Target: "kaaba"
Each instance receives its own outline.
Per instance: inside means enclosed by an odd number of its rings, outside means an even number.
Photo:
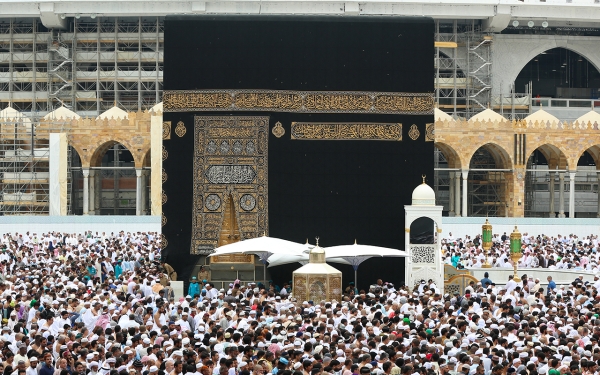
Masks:
[[[199,16],[168,16],[165,21],[163,116],[163,255],[184,281],[188,279],[195,265],[220,244],[265,235],[302,243],[319,237],[319,244],[323,247],[355,243],[382,246],[404,250],[404,205],[411,204],[411,193],[424,176],[432,182],[434,170],[433,86],[434,24],[431,19],[398,17],[260,16],[203,15]],[[402,284],[404,279],[404,258],[370,258],[359,267],[360,286],[365,287],[379,279]],[[271,277],[278,282],[290,280],[297,264],[270,268]],[[351,267],[334,265],[344,272],[344,282],[354,280]]]

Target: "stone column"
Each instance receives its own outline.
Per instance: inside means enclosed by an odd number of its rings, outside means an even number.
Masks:
[[[449,179],[450,177],[449,184],[449,216],[455,216],[454,193],[454,183],[455,185],[454,178],[454,172],[449,172]]]
[[[139,216],[141,215],[142,197],[142,169],[140,168],[136,168],[136,215]]]
[[[454,191],[455,195],[455,200],[454,204],[455,210],[455,216],[461,216],[461,202],[460,197],[461,191],[460,187],[461,181],[461,172],[455,172],[455,187]]]
[[[564,209],[564,172],[559,172],[559,212],[558,217],[561,218],[565,218]]]
[[[462,190],[462,214],[463,218],[468,216],[467,205],[467,180],[469,171],[467,170],[463,170],[462,173],[462,185],[463,183]]]
[[[569,192],[569,218],[575,218],[575,181],[576,171],[570,171],[569,174],[570,189]]]
[[[96,170],[90,169],[89,172],[89,183],[88,181],[89,193],[88,214],[91,215],[95,215],[95,196],[96,198],[95,192],[96,182],[95,184],[96,176]]]
[[[83,178],[84,176],[83,185],[83,215],[88,215],[89,207],[89,178],[90,172],[89,168],[83,168]]]
[[[549,217],[554,219],[555,215],[555,207],[554,203],[555,193],[555,182],[554,184],[555,176],[555,172],[550,172],[549,175]]]
[[[100,215],[101,213],[101,206],[102,184],[102,170],[97,170],[95,176],[95,187],[94,208],[95,212],[96,210],[96,215]]]

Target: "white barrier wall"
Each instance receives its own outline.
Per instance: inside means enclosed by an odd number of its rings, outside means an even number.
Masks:
[[[572,283],[579,275],[583,275],[584,281],[594,281],[594,274],[582,271],[562,270],[554,270],[539,268],[520,268],[517,272],[518,277],[520,277],[526,273],[528,277],[539,278],[542,286],[546,290],[548,282],[546,277],[551,276],[557,285],[558,287]],[[498,286],[504,286],[508,280],[509,276],[514,274],[513,268],[490,268],[486,269],[482,268],[472,268],[468,270],[471,275],[480,280],[484,277],[484,273],[488,272],[490,276],[488,277]]]
[[[161,218],[158,216],[98,216],[90,215],[88,216],[0,216],[0,234],[18,232],[43,233],[52,231],[66,233],[82,233],[86,231],[101,232],[117,232],[121,231],[130,232],[161,232]]]
[[[502,218],[490,217],[488,219],[493,227],[493,234],[497,234],[501,235],[505,232],[510,235],[516,225],[521,233],[527,233],[531,235],[543,234],[549,236],[565,235],[574,234],[581,238],[585,237],[591,234],[600,235],[600,218],[561,218]],[[442,221],[442,238],[448,238],[450,232],[455,239],[459,237],[463,238],[466,235],[474,236],[482,232],[481,226],[485,223],[486,218],[480,217],[444,217]]]

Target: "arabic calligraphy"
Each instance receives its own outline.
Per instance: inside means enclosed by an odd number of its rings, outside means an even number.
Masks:
[[[306,140],[383,140],[402,141],[402,124],[398,123],[357,123],[353,124],[343,123],[316,123],[294,122],[291,125],[291,139]]]
[[[268,233],[268,151],[269,118],[262,116],[195,116],[193,129],[194,135],[194,205],[192,219],[192,241],[190,249],[191,253],[200,254],[212,251],[217,245],[221,234],[226,224],[224,217],[225,204],[224,197],[232,200],[236,219],[242,239],[257,237],[263,233]]]
[[[433,96],[400,96],[391,94],[389,95],[377,95],[375,98],[375,108],[379,111],[417,111],[415,112],[427,111],[434,106]]]
[[[366,92],[305,91],[269,90],[195,90],[191,91],[169,90],[163,93],[164,112],[201,111],[264,111],[287,112],[322,113],[361,113],[384,114],[406,114],[425,115],[433,113],[434,99],[432,93],[400,93]]]
[[[255,136],[255,130],[250,128],[234,128],[218,127],[214,127],[216,128],[211,128],[207,130],[207,136],[210,138],[220,137],[221,138],[250,138]]]
[[[333,94],[329,93],[315,94],[311,93],[306,95],[305,100],[305,108],[309,111],[329,112],[330,111],[369,111],[372,106],[372,100],[370,96],[365,94]]]
[[[206,176],[209,182],[213,184],[247,184],[252,182],[256,176],[256,171],[250,165],[210,165],[206,171]]]
[[[264,93],[242,92],[235,95],[235,104],[237,108],[252,109],[282,109],[297,110],[302,107],[302,99],[299,94],[287,93],[280,93],[270,92]]]
[[[165,112],[168,112],[167,108],[170,109],[179,107],[182,108],[188,108],[192,107],[200,109],[201,108],[211,109],[218,108],[227,108],[231,106],[233,102],[233,97],[229,94],[225,92],[172,92],[163,98],[163,101]]]
[[[427,124],[426,125],[426,131],[425,140],[426,142],[430,142],[435,141],[435,124],[433,123],[429,123]]]

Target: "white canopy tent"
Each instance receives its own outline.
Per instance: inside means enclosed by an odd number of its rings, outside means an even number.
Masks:
[[[346,260],[353,267],[355,275],[355,287],[357,287],[357,270],[361,263],[370,258],[375,257],[407,257],[408,253],[400,250],[382,247],[366,245],[360,245],[355,242],[353,245],[344,245],[325,248],[326,257],[327,259],[334,258],[340,258]]]
[[[274,255],[284,255],[292,257],[300,257],[305,249],[305,245],[281,239],[264,236],[243,240],[235,243],[226,245],[216,248],[214,253],[209,256],[209,257],[221,255],[241,253],[244,254],[253,254],[258,256],[264,267],[264,280],[266,284],[266,265],[270,257]]]

